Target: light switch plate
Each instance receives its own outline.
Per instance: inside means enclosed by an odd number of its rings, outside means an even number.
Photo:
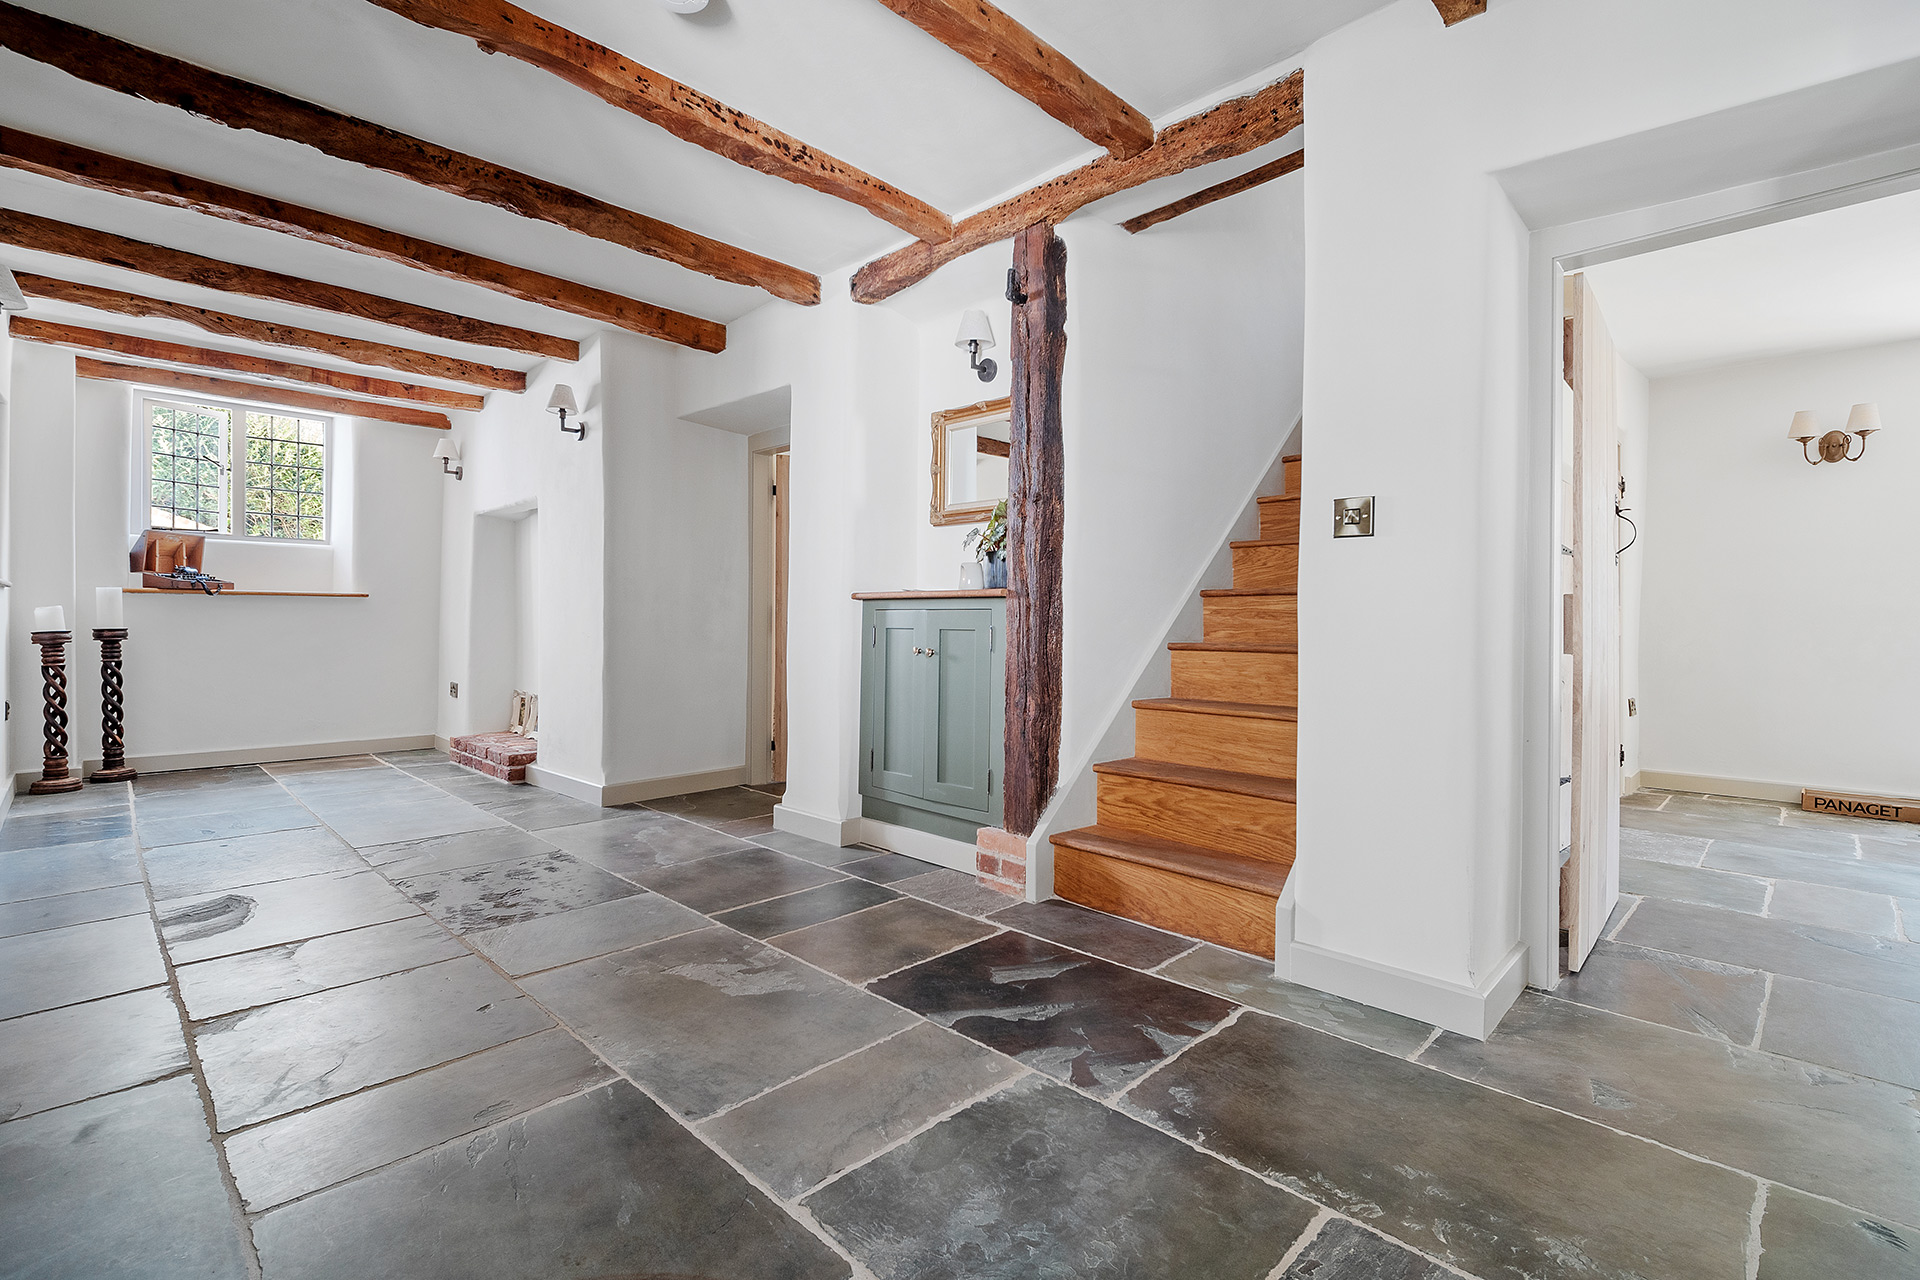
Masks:
[[[1374,497],[1370,496],[1334,499],[1334,537],[1373,537],[1373,519]]]

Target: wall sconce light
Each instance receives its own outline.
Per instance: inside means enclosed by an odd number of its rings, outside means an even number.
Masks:
[[[955,345],[969,351],[970,365],[982,382],[991,382],[997,374],[997,365],[992,359],[980,360],[979,351],[990,349],[996,344],[988,317],[981,310],[967,310],[963,314]]]
[[[464,469],[460,462],[460,454],[457,446],[451,438],[443,438],[437,445],[433,456],[443,462],[443,474],[451,474],[458,480],[463,479]]]
[[[26,311],[27,302],[13,275],[7,268],[0,266],[0,312],[11,312]]]
[[[1803,410],[1796,412],[1789,429],[1789,437],[1803,446],[1803,455],[1810,464],[1817,465],[1823,462],[1857,461],[1864,457],[1868,436],[1883,428],[1878,405],[1873,402],[1853,405],[1845,430],[1821,432],[1816,412]],[[1854,435],[1860,437],[1860,453],[1850,453]],[[1809,444],[1817,439],[1819,456],[1813,457]]]
[[[547,406],[548,411],[558,414],[560,418],[560,428],[562,432],[575,434],[579,440],[584,441],[584,423],[569,427],[567,423],[567,414],[578,414],[579,407],[571,387],[566,384],[557,384],[554,388]]]

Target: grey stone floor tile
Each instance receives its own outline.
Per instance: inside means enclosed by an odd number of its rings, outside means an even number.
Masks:
[[[384,767],[382,761],[372,754],[356,754],[340,756],[266,763],[260,767],[270,776],[283,780],[352,771],[375,770]]]
[[[912,1025],[912,1017],[886,1002],[831,978],[734,931],[715,927],[536,975],[523,981],[523,987],[602,1054],[682,1116],[702,1118]]]
[[[835,1174],[862,1161],[967,1100],[1024,1074],[1013,1063],[952,1033],[921,1022],[900,1034],[794,1081],[702,1124],[702,1132],[780,1196],[793,1199]]]
[[[8,1018],[165,983],[165,968],[150,916],[140,914],[0,939],[0,1018]]]
[[[1024,1280],[1029,1277],[1205,1277],[1209,1280],[1264,1280],[1315,1215],[1314,1206],[1055,1083],[1031,1076],[983,1099],[903,1145],[816,1191],[805,1202],[817,1219],[881,1280]]]
[[[762,834],[771,834],[774,828],[771,814],[757,817],[728,820],[712,820],[696,817],[691,820],[711,826],[715,830],[744,839],[751,839]]]
[[[1698,866],[1711,842],[1709,837],[1637,830],[1623,825],[1620,835],[1620,846],[1623,857],[1684,866]]]
[[[0,901],[15,901],[52,896],[118,885],[140,883],[142,879],[138,854],[131,836],[95,842],[77,843],[49,848],[0,852]]]
[[[1643,789],[1622,797],[1620,803],[1623,808],[1633,808],[1656,809],[1663,807],[1670,799],[1672,793],[1664,791]]]
[[[152,988],[0,1022],[0,1123],[161,1078],[188,1068],[188,1057],[178,1013],[165,988]]]
[[[150,818],[142,811],[137,824],[138,839],[144,849],[318,826],[321,821],[307,807],[284,795],[280,802],[238,809],[206,812],[189,816]]]
[[[1879,823],[1882,833],[1862,833],[1857,836],[1859,850],[1864,858],[1870,860],[1883,860],[1910,866],[1920,865],[1920,824],[1901,824]]]
[[[337,795],[308,793],[302,798],[326,824],[357,849],[505,825],[500,818],[415,779],[408,778],[371,799],[363,790],[347,790]]]
[[[149,850],[144,859],[156,902],[215,892],[251,885],[312,875],[365,870],[365,862],[326,828],[317,826],[205,842],[175,845]]]
[[[1272,961],[1204,943],[1191,952],[1158,971],[1164,977],[1213,992],[1224,998],[1403,1057],[1410,1056],[1425,1044],[1433,1032],[1431,1025],[1276,978]]]
[[[556,846],[549,841],[509,826],[484,829],[360,849],[360,855],[390,878],[397,880],[430,873],[483,865],[555,852]]]
[[[250,1273],[206,1125],[200,1097],[191,1078],[178,1077],[69,1106],[0,1126],[0,1213],[1,1264],[10,1276],[83,1280],[244,1280]]]
[[[531,1035],[447,1064],[248,1129],[225,1140],[230,1169],[248,1210],[256,1213],[497,1124],[555,1100],[608,1083],[616,1074],[568,1033],[557,1029]]]
[[[825,866],[836,866],[845,862],[860,860],[872,856],[871,851],[855,846],[836,846],[793,833],[776,830],[752,836],[753,842]]]
[[[1557,998],[1737,1044],[1750,1044],[1757,1029],[1767,990],[1767,975],[1753,970],[1692,957],[1601,940],[1580,971],[1565,978],[1552,994]]]
[[[504,970],[515,977],[646,944],[709,926],[706,916],[651,892],[639,891],[631,896],[466,935],[466,940]]]
[[[418,748],[375,753],[377,758],[400,767],[415,763],[447,762],[449,754],[435,746]]]
[[[1345,1219],[1329,1219],[1283,1274],[1279,1280],[1452,1280],[1452,1273],[1392,1241],[1372,1233]]]
[[[1704,865],[1729,871],[1892,896],[1920,897],[1920,862],[1910,866],[1879,860],[1771,849],[1717,840],[1708,850]]]
[[[1690,904],[1646,900],[1619,931],[1618,942],[1907,999],[1920,1000],[1920,944],[1905,943],[1785,921],[1763,919]]]
[[[513,798],[525,790],[527,784],[515,784],[496,779],[469,768],[455,766],[453,772],[428,775],[416,772],[412,776],[428,781],[438,789],[468,802],[478,804],[493,800]]]
[[[470,956],[277,1003],[204,1024],[195,1030],[195,1043],[222,1133],[307,1107],[551,1027],[552,1019],[480,960]]]
[[[129,884],[0,904],[0,937],[13,936],[72,925],[136,914],[144,915],[149,910],[145,887],[138,884]]]
[[[1842,831],[1868,838],[1920,843],[1920,824],[1895,822],[1834,814],[1809,812],[1795,807],[1785,809],[1783,820],[1785,825]]]
[[[793,894],[716,914],[714,920],[756,938],[764,939],[892,901],[902,896],[891,889],[862,880],[849,878],[832,882]]]
[[[507,1122],[263,1215],[252,1228],[265,1274],[275,1280],[337,1280],[341,1277],[405,1276],[408,1280],[547,1280],[562,1272],[607,1280],[669,1277],[714,1280],[838,1280],[849,1275],[848,1264],[630,1084],[617,1083]]]
[[[437,785],[449,780],[473,776],[473,771],[465,767],[451,763],[444,755],[432,760],[388,760],[391,764],[412,776]]]
[[[1776,822],[1755,822],[1724,819],[1711,815],[1685,811],[1622,810],[1622,824],[1637,830],[1724,840],[1782,851],[1851,854],[1855,851],[1852,834],[1783,825]]]
[[[1759,1047],[1782,1055],[1920,1090],[1920,1004],[1781,976],[1775,978]]]
[[[640,892],[634,884],[561,852],[510,861],[498,862],[457,870],[436,872],[395,881],[399,887],[436,918],[461,934],[499,928],[574,908],[610,901]]]
[[[267,778],[264,769],[257,765],[236,765],[172,771],[142,772],[132,785],[137,796],[145,793],[189,789],[198,789],[225,784]]]
[[[274,946],[418,914],[418,908],[376,872],[366,870],[355,873],[317,876],[250,886],[225,893],[157,902],[156,910],[168,951],[177,964]]]
[[[673,814],[706,824],[764,817],[770,817],[779,801],[775,797],[743,787],[730,787],[705,792],[666,797],[644,802],[647,807],[656,811]]]
[[[1002,896],[1001,907],[988,917],[995,922],[1132,968],[1151,969],[1194,947],[1194,941],[1058,899],[1009,905]],[[1267,976],[1271,978],[1272,964],[1266,963]]]
[[[1897,921],[1893,900],[1890,896],[1785,880],[1775,882],[1767,913],[1769,917],[1889,938],[1898,937]]]
[[[0,825],[0,851],[46,848],[81,843],[92,843],[129,836],[134,832],[129,810],[117,809],[76,814],[49,813],[41,815],[26,813],[10,813]]]
[[[939,868],[903,879],[886,881],[890,887],[962,914],[985,918],[1021,900],[1013,896],[981,885],[973,875],[944,868]]]
[[[1920,1280],[1920,1232],[1778,1186],[1769,1187],[1760,1229],[1761,1252],[1756,1280],[1903,1280]]]
[[[1315,1198],[1482,1280],[1560,1277],[1575,1258],[1581,1276],[1619,1280],[1742,1280],[1755,1182],[1743,1176],[1314,1030],[1250,1012],[1152,1075],[1126,1096],[1129,1106],[1172,1131],[1289,1185],[1311,1188]]]
[[[1750,876],[1632,859],[1622,859],[1620,866],[1620,889],[1635,895],[1723,908],[1757,915],[1763,913],[1768,893],[1767,881]]]
[[[127,782],[108,784],[92,783],[78,791],[37,796],[29,793],[15,794],[8,813],[9,818],[61,814],[74,815],[100,811],[123,810],[131,804],[132,789]]]
[[[1526,993],[1485,1043],[1445,1034],[1421,1057],[1423,1062],[1471,1081],[1591,1119],[1807,1191],[1911,1222],[1920,1215],[1920,1117],[1912,1091],[1822,1071],[1806,1064]]]
[[[1011,931],[927,962],[872,984],[874,992],[1014,1058],[1036,1070],[1101,1095],[1124,1088],[1232,1014],[1236,1007],[1229,1001]]]
[[[1723,821],[1766,826],[1781,826],[1785,806],[1776,802],[1736,797],[1675,793],[1661,811],[1671,814],[1689,813]]]
[[[623,877],[634,878],[656,869],[690,863],[718,855],[754,849],[752,844],[671,815],[626,809],[619,818],[566,827],[543,829],[540,837],[579,857]]]
[[[889,883],[923,875],[938,869],[932,864],[899,854],[883,852],[863,859],[840,864],[836,870],[879,883]]]
[[[608,820],[622,815],[619,810],[585,802],[547,790],[526,786],[515,786],[512,794],[480,802],[481,806],[513,825],[528,830],[534,830]]]
[[[886,904],[773,937],[771,944],[853,983],[863,983],[995,933],[996,925],[909,898],[902,898]]]
[[[695,909],[709,914],[771,898],[783,896],[842,879],[836,872],[771,850],[749,845],[740,850],[702,859],[694,863],[639,872],[632,877],[647,887]]]
[[[430,918],[417,916],[176,967],[175,976],[190,1019],[203,1021],[250,1008],[468,955],[467,949]]]
[[[1601,929],[1601,938],[1610,937],[1631,914],[1641,901],[1640,897],[1632,894],[1622,893]]]

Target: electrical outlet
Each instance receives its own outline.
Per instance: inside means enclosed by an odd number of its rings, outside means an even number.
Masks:
[[[459,686],[457,682],[450,682],[449,687],[449,697],[457,699],[459,695]]]

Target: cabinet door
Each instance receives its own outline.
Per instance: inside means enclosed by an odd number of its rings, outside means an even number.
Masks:
[[[929,659],[923,655],[927,611],[915,609],[875,609],[871,616],[867,653],[863,668],[863,699],[868,719],[866,772],[870,785],[899,795],[922,796],[928,735],[926,708]]]
[[[996,679],[1004,683],[1004,666],[994,661],[999,641],[991,609],[927,610],[922,647],[933,650],[931,656],[921,656],[929,671],[929,701],[922,797],[932,801],[983,812],[990,810],[990,771],[997,766],[991,734],[991,716]]]

